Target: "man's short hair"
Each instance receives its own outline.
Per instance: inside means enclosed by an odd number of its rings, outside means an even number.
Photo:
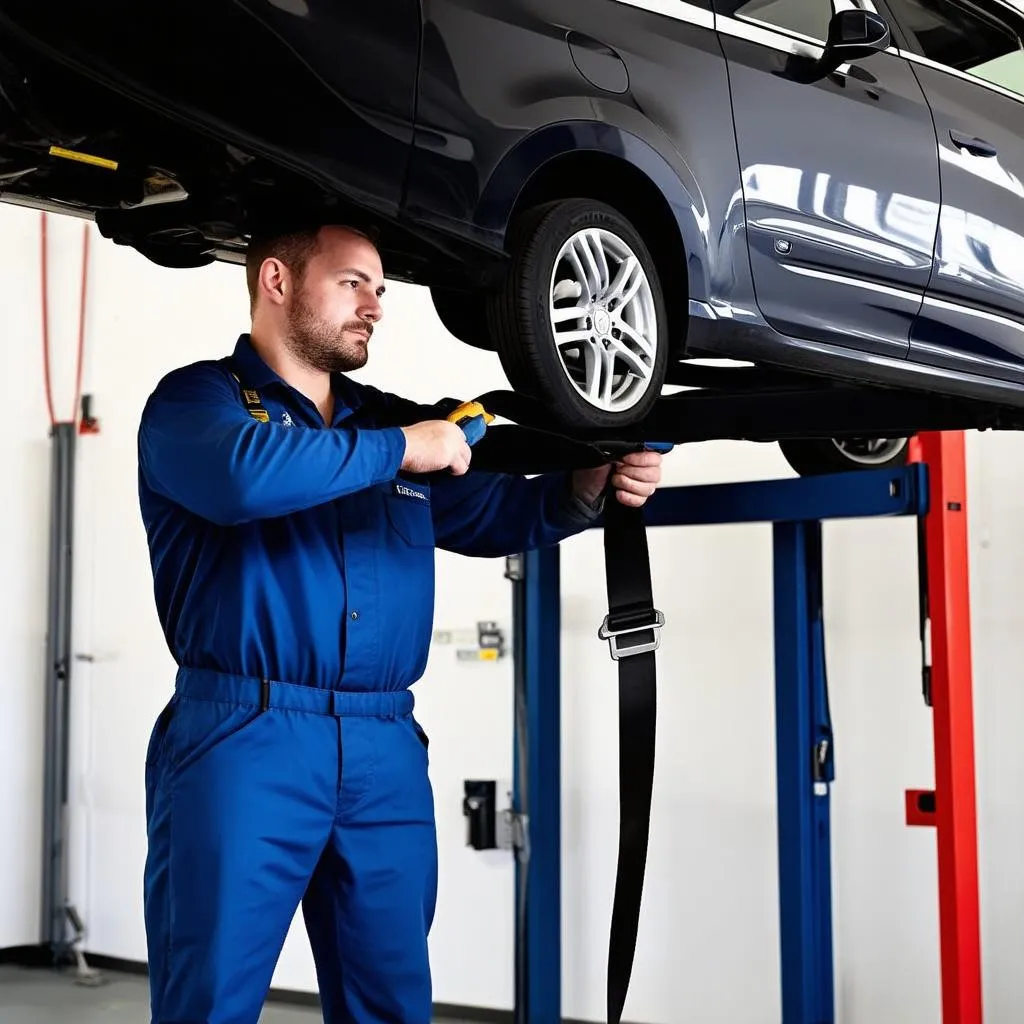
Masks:
[[[259,269],[267,258],[275,258],[285,264],[297,280],[301,282],[309,261],[315,253],[318,245],[320,232],[324,227],[338,227],[365,238],[375,245],[378,244],[377,233],[371,228],[340,222],[317,220],[291,223],[286,226],[267,226],[251,231],[246,254],[246,276],[251,308],[255,307],[258,290]]]
[[[319,227],[305,227],[283,232],[253,233],[248,244],[246,256],[246,275],[251,307],[255,307],[258,290],[258,281],[260,269],[264,261],[269,258],[278,259],[287,266],[296,279],[301,281],[309,260],[315,252],[319,233]]]

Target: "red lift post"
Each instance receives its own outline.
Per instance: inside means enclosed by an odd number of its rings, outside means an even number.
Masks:
[[[983,1024],[973,711],[966,459],[965,435],[961,432],[929,432],[916,439],[912,456],[928,466],[929,508],[923,519],[926,683],[926,696],[933,713],[935,790],[910,790],[906,795],[907,825],[935,827],[937,843],[942,1001],[942,1024]]]

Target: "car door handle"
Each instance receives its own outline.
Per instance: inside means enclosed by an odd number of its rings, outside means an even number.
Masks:
[[[993,157],[997,155],[997,150],[993,145],[982,139],[965,134],[951,129],[949,134],[953,142],[960,148],[968,151],[978,156]]]

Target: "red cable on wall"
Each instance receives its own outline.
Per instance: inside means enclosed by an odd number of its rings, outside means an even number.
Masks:
[[[41,243],[41,314],[44,378],[47,405],[51,426],[57,425],[57,421],[53,399],[50,363],[49,300],[48,277],[48,256],[47,233],[48,213],[42,212],[40,221]],[[83,253],[81,273],[75,397],[70,418],[66,422],[75,423],[78,419],[81,401],[81,386],[83,370],[86,323],[86,305],[88,289],[88,272],[90,239],[88,224],[83,224]]]

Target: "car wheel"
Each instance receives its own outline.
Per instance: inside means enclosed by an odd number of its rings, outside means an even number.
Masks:
[[[779,441],[779,446],[789,465],[801,476],[807,476],[863,470],[880,469],[906,465],[909,455],[909,438],[885,438],[800,439]]]
[[[566,427],[612,430],[644,419],[660,395],[668,363],[668,333],[665,303],[655,264],[639,232],[615,209],[595,201],[574,199],[537,206],[519,219],[509,240],[511,266],[500,288],[488,300],[488,318],[500,361],[512,388],[543,401]]]

